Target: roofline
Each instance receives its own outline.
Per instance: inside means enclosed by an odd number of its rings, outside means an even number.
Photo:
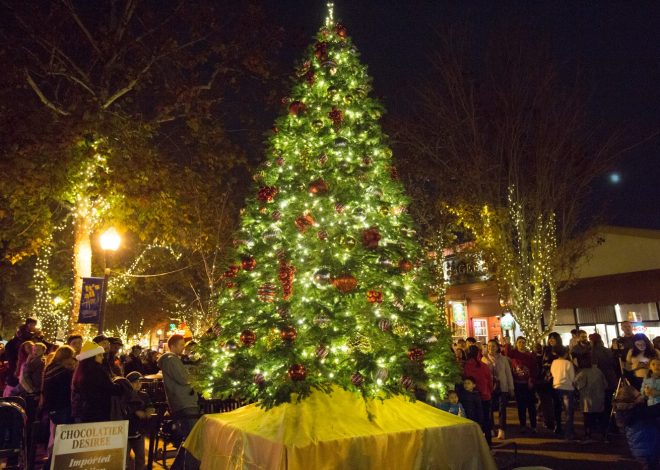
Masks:
[[[649,229],[630,227],[618,226],[606,225],[596,226],[594,231],[598,234],[603,233],[608,234],[612,234],[634,236],[648,238],[660,239],[660,230]]]

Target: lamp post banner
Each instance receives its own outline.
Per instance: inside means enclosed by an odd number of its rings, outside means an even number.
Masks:
[[[78,323],[91,324],[95,324],[99,323],[102,306],[104,283],[104,278],[100,277],[83,277],[82,294],[78,319]]]

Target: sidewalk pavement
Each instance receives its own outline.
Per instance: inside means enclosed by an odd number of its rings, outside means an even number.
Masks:
[[[506,440],[502,441],[494,440],[494,456],[499,468],[503,470],[529,466],[545,467],[555,470],[634,470],[643,468],[631,455],[623,432],[609,435],[607,443],[599,442],[600,435],[595,435],[593,441],[584,441],[582,413],[575,413],[575,431],[578,441],[566,441],[545,428],[542,417],[539,421],[536,434],[524,432],[518,424],[516,405],[507,407],[507,421],[509,429]],[[515,456],[514,446],[518,448]]]

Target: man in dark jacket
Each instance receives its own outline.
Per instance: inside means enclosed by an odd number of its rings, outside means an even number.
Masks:
[[[140,355],[143,348],[139,345],[132,346],[130,354],[126,358],[124,365],[124,374],[127,378],[131,372],[138,372],[142,375],[145,375],[144,365],[142,361]]]

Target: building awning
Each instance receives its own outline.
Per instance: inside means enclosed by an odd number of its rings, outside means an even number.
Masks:
[[[452,285],[447,288],[446,297],[446,301],[466,301],[469,314],[470,317],[487,317],[501,315],[507,310],[500,305],[500,299],[496,283],[492,281],[466,284]]]
[[[568,289],[561,291],[558,295],[558,308],[579,308],[594,307],[619,304],[634,304],[654,302],[660,301],[660,269],[656,270],[642,271],[579,279]]]

